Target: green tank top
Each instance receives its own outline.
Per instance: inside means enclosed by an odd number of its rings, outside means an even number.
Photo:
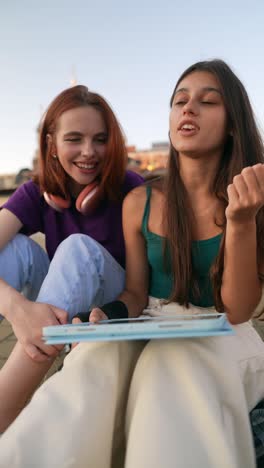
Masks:
[[[142,231],[146,241],[148,262],[150,267],[150,280],[149,295],[159,298],[167,299],[171,293],[173,282],[171,269],[171,265],[168,265],[167,272],[164,267],[163,248],[164,237],[158,235],[148,230],[148,223],[150,208],[151,190],[151,186],[146,186],[147,194],[147,198],[142,223]],[[218,253],[222,234],[220,234],[209,239],[192,242],[192,263],[195,270],[200,292],[200,299],[195,299],[190,290],[189,301],[193,304],[202,307],[209,307],[214,305],[213,293],[209,275],[210,268],[214,260]],[[170,255],[168,250],[168,256]]]

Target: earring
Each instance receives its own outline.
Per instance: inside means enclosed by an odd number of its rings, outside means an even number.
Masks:
[[[59,159],[58,158],[56,154],[54,154],[51,156],[55,159]]]

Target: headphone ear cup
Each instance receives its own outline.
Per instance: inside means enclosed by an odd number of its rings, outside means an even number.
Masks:
[[[84,214],[84,215],[89,213],[97,203],[99,199],[99,185],[96,181],[92,183],[85,187],[79,195],[76,201],[76,206],[77,210]]]
[[[48,192],[44,192],[43,196],[44,196],[45,201],[55,210],[59,212],[61,212],[65,209],[69,208],[70,204],[71,204],[70,199],[66,199],[66,200],[61,197],[52,195],[47,193]]]

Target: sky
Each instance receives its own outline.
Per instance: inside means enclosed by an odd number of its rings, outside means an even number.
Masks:
[[[218,2],[211,0],[129,0],[92,0],[11,0],[1,2],[0,11],[0,174],[16,172],[25,167],[31,167],[37,144],[36,128],[44,111],[55,96],[70,85],[70,80],[74,76],[78,82],[103,95],[114,110],[125,133],[128,145],[134,145],[139,149],[150,148],[153,142],[168,141],[168,129],[169,100],[178,76],[190,65],[196,61],[221,57],[232,67],[246,87],[260,127],[264,130],[264,0],[223,0]]]

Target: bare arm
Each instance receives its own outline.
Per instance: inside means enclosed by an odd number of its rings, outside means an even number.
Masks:
[[[148,301],[149,264],[148,264],[145,240],[142,233],[141,228],[142,221],[146,197],[146,191],[145,187],[140,187],[128,195],[125,200],[123,206],[123,230],[125,239],[126,253],[126,282],[125,289],[119,297],[127,306],[129,311],[129,316],[134,317],[138,316],[146,306]]]
[[[259,164],[258,165],[244,169],[241,174],[235,177],[233,183],[228,188],[229,204],[226,211],[227,222],[223,277],[222,279],[221,296],[230,322],[236,324],[244,322],[250,319],[261,298],[262,288],[258,273],[256,227],[256,215],[258,211],[264,204],[264,166]]]
[[[148,280],[149,270],[146,251],[145,240],[141,231],[141,226],[146,198],[146,191],[145,187],[138,187],[127,195],[123,204],[123,228],[125,240],[126,252],[126,283],[124,291],[120,295],[118,299],[125,303],[128,309],[129,317],[135,317],[139,315],[147,305],[148,299]],[[90,317],[90,321],[97,321],[106,318],[105,314],[98,308],[92,310]]]
[[[21,229],[22,225],[21,221],[11,212],[4,208],[0,211],[0,250],[4,248],[10,240],[12,240],[19,231]]]

